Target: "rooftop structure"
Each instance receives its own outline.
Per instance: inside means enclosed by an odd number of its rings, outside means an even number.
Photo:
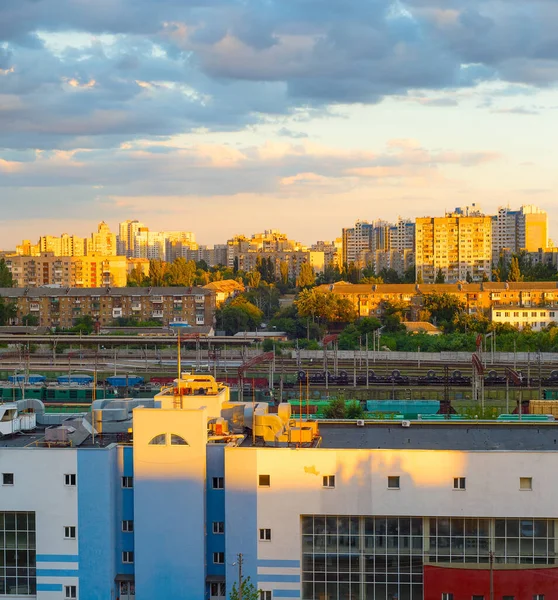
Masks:
[[[1,435],[0,471],[3,477],[1,517],[6,571],[0,572],[0,591],[9,597],[45,599],[71,597],[95,600],[171,598],[225,600],[238,578],[238,555],[242,555],[244,577],[248,576],[266,598],[389,600],[430,600],[451,593],[455,599],[489,594],[490,571],[499,596],[522,597],[521,593],[552,598],[558,585],[556,482],[549,475],[558,467],[557,425],[554,421],[500,423],[470,422],[319,422],[292,417],[289,405],[279,404],[274,414],[266,403],[231,403],[228,388],[206,375],[184,374],[151,400],[95,401],[92,412],[49,424],[38,400],[17,403],[11,414],[32,410],[39,428],[35,433]],[[15,531],[17,553],[9,546]]]

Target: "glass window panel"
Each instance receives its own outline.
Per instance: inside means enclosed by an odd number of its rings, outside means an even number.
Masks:
[[[450,534],[450,519],[442,518],[441,518],[437,520],[437,534],[439,537],[442,536],[449,536]]]
[[[365,517],[364,520],[364,526],[365,534],[368,535],[373,535],[374,533],[374,519],[370,517]]]
[[[313,521],[312,517],[302,517],[302,533],[305,534],[312,534],[313,532]]]
[[[373,553],[375,548],[374,541],[374,537],[372,536],[365,536],[364,541],[364,549],[365,553]]]
[[[328,552],[335,551],[337,551],[337,540],[338,540],[337,536],[327,535],[326,538],[326,548]]]
[[[431,518],[429,523],[430,535],[435,536],[437,533],[437,519],[435,518]]]
[[[451,519],[451,535],[454,536],[463,536],[464,534],[464,520],[462,519]]]
[[[548,520],[547,523],[547,537],[554,537],[555,533],[554,532],[555,528],[554,527],[554,521],[552,520]]]
[[[546,520],[538,519],[539,520],[534,520],[534,536],[537,537],[547,537],[547,522]]]
[[[339,560],[338,562],[339,566],[338,568],[339,572],[349,572],[350,570],[350,560],[349,556],[345,555],[341,555],[339,556]]]
[[[519,537],[519,520],[517,519],[507,519],[506,522],[506,534],[508,538],[513,537]]]
[[[533,520],[520,520],[520,536],[530,538],[534,537],[534,524]]]
[[[533,547],[534,549],[533,542],[533,538],[529,539],[523,537],[520,541],[520,554],[523,556],[532,556],[533,554]]]
[[[326,560],[324,555],[314,555],[314,567],[315,571],[320,572],[325,572],[326,568]]]
[[[411,520],[407,518],[400,518],[399,521],[399,534],[402,535],[410,535],[411,529]]]
[[[498,537],[505,537],[506,533],[506,523],[505,519],[496,519],[495,522],[495,536]]]
[[[16,515],[16,519],[17,529],[20,530],[27,530],[27,513],[19,513]]]
[[[414,518],[412,519],[411,520],[411,532],[413,536],[422,536],[423,528],[423,524],[422,519]]]
[[[534,554],[537,556],[546,555],[547,553],[547,542],[546,538],[535,538],[534,541]]]
[[[327,517],[326,520],[326,533],[331,534],[336,534],[337,532],[337,518],[335,517]]]
[[[506,554],[508,557],[513,556],[518,556],[519,554],[519,539],[517,538],[508,538],[506,542]]]
[[[479,519],[478,522],[478,528],[479,536],[484,537],[488,537],[490,532],[489,528],[490,522],[488,519]]]
[[[350,568],[351,572],[359,572],[360,570],[360,556],[356,555],[353,555],[349,557],[350,562]]]
[[[387,549],[388,553],[393,552],[397,552],[398,548],[398,537],[396,536],[388,536],[387,539]]]
[[[349,532],[349,518],[347,517],[339,517],[337,522],[338,530],[339,534],[347,535]],[[335,533],[334,529],[333,530],[328,532],[332,533]],[[329,522],[329,517],[328,520]]]
[[[413,537],[412,540],[412,548],[413,552],[419,551],[422,552],[423,545],[423,541],[422,537]]]
[[[452,537],[451,540],[451,551],[452,555],[457,554],[463,553],[464,547],[464,539],[461,537]]]
[[[308,553],[312,553],[313,536],[309,535],[303,535],[302,538],[302,551]]]
[[[6,513],[5,516],[5,530],[8,531],[15,531],[16,522],[15,513]]]
[[[465,535],[468,536],[477,536],[478,534],[478,520],[476,519],[465,519]]]
[[[328,572],[332,571],[336,571],[339,569],[338,562],[338,558],[339,558],[337,554],[327,554],[326,557],[326,571]]]
[[[399,549],[401,553],[409,552],[410,550],[410,537],[406,536],[400,536],[399,539]]]
[[[385,535],[387,530],[387,528],[386,519],[380,518],[376,518],[375,521],[375,527],[376,535]]]
[[[359,525],[359,521],[360,521],[358,517],[351,517],[350,520],[349,524],[350,528],[350,533],[354,535],[358,535],[360,532]]]
[[[387,519],[387,531],[389,535],[397,535],[399,531],[398,530],[398,519],[389,518],[391,519]]]

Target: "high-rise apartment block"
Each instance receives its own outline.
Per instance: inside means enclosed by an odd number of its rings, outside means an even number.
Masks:
[[[145,228],[144,224],[137,220],[126,220],[126,221],[119,223],[119,232],[117,242],[118,254],[129,257],[135,257],[135,237],[141,228]]]
[[[492,219],[492,261],[496,265],[502,252],[517,253],[521,251],[536,252],[548,246],[548,217],[546,212],[534,205],[524,205],[518,210],[512,210],[508,207],[500,207],[497,214]]]
[[[180,231],[151,231],[146,227],[140,227],[134,237],[134,244],[133,256],[137,258],[143,258],[167,261],[173,261],[176,257],[181,255],[183,248],[196,249],[197,245],[195,241],[195,236],[192,232]],[[180,255],[172,248],[176,247],[180,248]]]
[[[46,252],[38,256],[28,256],[10,255],[6,257],[6,264],[11,273],[16,287],[66,286],[83,288],[92,287],[119,287],[126,286],[127,278],[127,257],[90,255],[84,256],[56,256],[50,252]]]
[[[373,233],[373,225],[365,221],[357,221],[353,227],[349,228],[343,228],[342,233],[342,258],[344,266],[353,263],[356,265],[365,266],[365,253],[371,251],[373,247],[372,241]]]
[[[97,233],[92,233],[91,238],[87,240],[87,254],[96,254],[102,256],[117,256],[117,238],[116,234],[112,233],[108,225],[103,221],[98,225],[98,229]]]
[[[482,281],[490,277],[492,258],[492,217],[483,215],[474,205],[470,208],[457,209],[452,213],[447,213],[445,217],[428,217],[416,219],[416,264],[417,278],[422,278],[423,283],[434,283],[439,270],[443,273],[447,283],[454,283],[458,281],[465,281],[468,277],[475,281]]]

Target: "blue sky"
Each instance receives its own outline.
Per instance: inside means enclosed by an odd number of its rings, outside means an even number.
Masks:
[[[275,227],[304,242],[334,238],[354,220],[440,214],[446,209],[475,202],[490,213],[500,205],[538,204],[549,212],[552,234],[555,230],[558,181],[554,146],[558,137],[558,3],[551,0],[413,0],[153,0],[1,0],[0,5],[0,195],[3,211],[2,248],[12,247],[23,237],[72,232],[86,236],[102,218],[114,227],[121,219],[138,218],[154,229],[192,229],[201,243],[217,243],[235,234]]]

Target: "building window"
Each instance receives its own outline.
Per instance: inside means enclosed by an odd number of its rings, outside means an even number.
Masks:
[[[177,434],[171,434],[170,437],[170,445],[173,446],[181,445],[183,446],[187,446],[189,445],[185,439],[181,436]]]
[[[520,477],[520,490],[527,491],[531,491],[532,489],[532,477]]]
[[[213,564],[224,564],[225,560],[224,559],[224,552],[214,552],[213,555]]]
[[[212,525],[213,534],[224,534],[224,522],[213,522]]]
[[[464,477],[455,477],[453,480],[453,489],[456,490],[465,490],[466,488],[466,478]]]
[[[224,478],[222,477],[213,477],[212,480],[212,485],[213,489],[224,489]]]
[[[0,568],[0,594],[11,594],[25,596],[36,594],[36,547],[35,540],[36,536],[35,517],[35,512],[0,512],[0,559],[2,559],[2,568]]]
[[[323,476],[323,487],[326,488],[335,488],[335,475],[327,475]]]
[[[533,600],[545,600],[545,598],[544,594],[537,594],[533,595]]]
[[[485,597],[482,595],[473,595],[472,598],[472,600],[485,600]]]
[[[515,596],[506,595],[502,597],[502,600],[515,600]]]
[[[122,554],[122,562],[125,564],[130,564],[134,563],[134,552],[132,551],[123,551]]]
[[[123,476],[122,479],[122,487],[128,489],[133,488],[133,477],[129,476]]]
[[[510,313],[509,312],[505,312],[504,315],[505,317],[509,317],[510,315]]]
[[[259,532],[259,540],[262,541],[271,541],[271,529],[267,528],[265,529],[260,527]]]
[[[14,474],[12,473],[3,473],[2,476],[3,485],[14,485]]]
[[[270,475],[264,475],[266,474],[262,475],[259,475],[259,486],[262,487],[270,487]]]
[[[74,526],[64,526],[64,539],[69,539],[73,540],[76,539],[76,527]]]
[[[388,489],[400,489],[400,476],[388,476]]]
[[[166,445],[166,434],[162,433],[164,434],[159,434],[155,436],[149,441],[149,445]]]
[[[499,317],[501,317],[501,312],[496,312],[496,316]]]
[[[260,600],[272,600],[272,592],[270,591],[265,591],[261,590],[260,593]]]
[[[223,582],[214,582],[210,584],[210,598],[225,598],[226,594],[226,584]]]
[[[72,473],[73,474],[65,474],[64,477],[64,485],[73,487],[76,486],[76,474]]]
[[[122,531],[124,532],[128,532],[130,533],[134,531],[134,524],[133,520],[123,520],[122,523]]]
[[[423,519],[406,517],[377,517],[313,515],[301,517],[302,547],[302,598],[325,598],[331,581],[335,582],[330,598],[342,597],[338,590],[340,572],[345,579],[357,582],[362,581],[362,573],[365,568],[367,580],[363,598],[386,598],[386,581],[397,590],[399,598],[423,598]],[[360,597],[358,589],[352,594],[356,598]]]
[[[453,600],[454,596],[453,597],[453,593],[442,593],[442,600]]]
[[[65,600],[70,600],[77,599],[77,586],[73,585],[67,585],[63,587],[65,591],[65,597],[64,595]]]

